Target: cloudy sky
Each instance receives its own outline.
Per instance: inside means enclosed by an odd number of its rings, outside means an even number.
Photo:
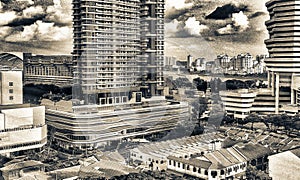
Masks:
[[[266,54],[267,51],[263,42],[268,36],[264,23],[269,18],[264,4],[266,0],[179,0],[166,0],[166,55],[173,56],[183,59],[189,54],[199,57],[204,57],[208,59],[213,59],[217,54],[224,53],[232,55],[249,52],[254,55],[259,54]],[[19,51],[24,51],[42,54],[69,54],[72,50],[72,31],[71,0],[0,0],[0,51],[12,52]]]

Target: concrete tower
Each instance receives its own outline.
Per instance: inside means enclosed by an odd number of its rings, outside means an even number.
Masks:
[[[278,114],[281,105],[288,104],[295,104],[297,99],[296,92],[297,94],[299,86],[300,64],[300,31],[299,33],[300,27],[300,19],[299,17],[300,9],[299,5],[300,1],[296,0],[287,0],[283,1],[279,0],[271,0],[266,3],[270,16],[270,20],[267,21],[266,24],[270,37],[265,42],[269,51],[269,57],[265,61],[268,68],[268,77],[269,85],[272,89],[272,93],[275,98],[275,110]]]
[[[142,90],[145,97],[161,94],[163,83],[163,63],[164,21],[164,0],[151,1],[137,0],[101,0],[97,1],[89,0],[73,0],[73,20],[74,42],[73,59],[75,67],[73,95],[74,99],[79,99],[85,104],[98,104],[102,105],[111,104],[120,104],[128,102],[132,92]]]

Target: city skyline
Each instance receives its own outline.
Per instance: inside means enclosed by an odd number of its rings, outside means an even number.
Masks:
[[[215,58],[216,54],[228,53],[229,55],[249,52],[254,55],[259,54],[267,54],[267,50],[263,42],[268,36],[264,21],[269,18],[263,1],[254,1],[250,3],[246,1],[240,0],[217,1],[203,0],[184,1],[184,0],[177,1],[167,0],[165,5],[166,9],[166,13],[165,17],[166,21],[166,46],[165,50],[167,56],[176,56],[180,59],[185,59],[186,55],[191,54],[196,57],[204,57],[208,59]],[[72,51],[72,19],[71,0],[67,0],[43,1],[19,0],[11,1],[0,2],[0,40],[3,45],[0,49],[0,51],[7,52],[24,51],[39,54],[70,54]],[[221,7],[222,13],[218,12],[217,7]]]

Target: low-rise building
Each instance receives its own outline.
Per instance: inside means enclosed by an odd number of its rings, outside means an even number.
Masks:
[[[274,180],[294,180],[300,177],[300,148],[296,148],[298,149],[295,149],[276,154],[272,155],[268,157],[269,161],[268,168],[269,176]]]
[[[224,148],[211,152],[194,157],[188,158],[183,158],[172,156],[168,156],[168,164],[167,168],[171,170],[175,171],[179,173],[186,174],[196,177],[204,179],[213,180],[234,179],[239,178],[244,176],[248,165],[258,166],[257,167],[263,170],[266,168],[267,161],[267,157],[271,152],[269,149],[261,145],[248,143],[242,146],[236,146],[229,148],[224,149]],[[255,151],[252,150],[255,149]]]
[[[138,136],[149,135],[161,132],[170,131],[180,123],[189,119],[189,109],[187,103],[179,102],[173,102],[167,101],[163,96],[155,96],[149,99],[141,98],[133,98],[127,103],[120,105],[113,104],[103,105],[84,105],[72,106],[72,102],[45,103],[44,105],[47,107],[46,116],[47,123],[52,130],[55,142],[60,146],[66,149],[72,149],[77,148],[81,149],[102,147],[108,145],[112,142],[117,141],[119,142],[123,139],[132,138]],[[69,105],[69,109],[65,107]]]
[[[31,53],[24,53],[23,55],[24,69],[24,83],[27,84],[31,83],[38,84],[54,84],[60,86],[70,86],[72,82],[73,76],[73,67],[72,56],[70,55],[34,55]]]
[[[259,115],[266,115],[275,114],[276,110],[275,105],[275,98],[273,95],[272,89],[268,88],[262,88],[260,89],[243,89],[235,90],[221,91],[220,93],[221,99],[224,105],[225,110],[227,115],[232,117],[236,119],[244,119],[252,113],[255,113]],[[289,96],[289,92],[284,92],[282,91],[279,99],[281,103],[280,108],[280,112],[284,113],[285,111],[288,115],[293,116],[299,113],[299,107],[294,105],[290,105],[288,100]]]
[[[226,114],[229,116],[231,116],[236,119],[245,119],[249,114],[250,116],[252,106],[256,96],[256,93],[247,89],[240,89],[242,90],[230,91],[221,91],[220,93],[221,99],[225,107]]]
[[[50,177],[45,174],[45,165],[42,163],[38,161],[31,160],[25,161],[21,160],[17,162],[9,162],[4,165],[5,166],[0,169],[0,178],[1,176],[6,180],[10,180],[23,179],[50,179]]]
[[[130,159],[133,164],[141,166],[146,169],[153,170],[166,170],[168,167],[168,156],[187,159],[197,155],[205,154],[216,150],[221,148],[222,138],[218,134],[214,133],[208,133],[206,134],[190,137],[186,137],[169,140],[141,145],[134,149],[130,150]],[[218,139],[220,141],[214,141]]]
[[[24,151],[31,149],[37,149],[42,147],[46,144],[47,140],[47,126],[45,123],[45,107],[41,106],[32,106],[29,104],[23,104],[23,95],[22,70],[1,69],[0,72],[0,136],[0,154],[8,156],[12,153]]]

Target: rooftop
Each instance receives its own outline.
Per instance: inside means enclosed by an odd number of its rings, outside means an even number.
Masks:
[[[41,162],[32,160],[27,160],[29,161],[24,161],[18,162],[11,164],[9,163],[5,164],[5,166],[0,169],[3,172],[17,170],[29,167],[40,166],[45,165]]]
[[[23,68],[23,60],[17,56],[13,54],[7,53],[0,53],[0,69],[15,70],[22,70]]]

